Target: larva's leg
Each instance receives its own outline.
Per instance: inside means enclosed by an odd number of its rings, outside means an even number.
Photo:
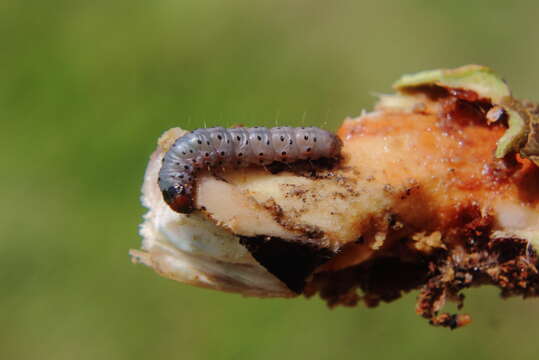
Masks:
[[[310,167],[310,172],[311,176],[315,176],[316,174],[317,168],[311,159],[308,159],[307,161]]]
[[[285,165],[290,171],[294,169],[289,165],[290,164],[279,162],[274,162],[272,163],[264,166],[264,167],[269,173],[274,174],[281,172],[286,170]]]
[[[228,182],[220,173],[217,168],[210,168],[209,171],[210,174],[217,179],[226,183],[228,183]],[[221,173],[224,173],[226,169],[223,167],[221,167]]]

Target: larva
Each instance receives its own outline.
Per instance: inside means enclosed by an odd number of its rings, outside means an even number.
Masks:
[[[260,127],[246,128],[242,127],[229,129],[221,127],[215,127],[196,130],[177,139],[165,155],[159,174],[158,182],[165,201],[175,211],[181,213],[191,213],[194,209],[193,200],[197,174],[200,169],[232,169],[255,165],[262,166],[277,162],[288,163],[300,160],[315,160],[323,158],[334,158],[340,155],[342,143],[336,135],[316,127],[278,127],[270,128]]]

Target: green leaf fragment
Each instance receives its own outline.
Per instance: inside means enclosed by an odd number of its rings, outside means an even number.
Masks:
[[[520,115],[516,111],[509,108],[506,108],[505,110],[508,116],[508,128],[502,137],[498,140],[495,155],[498,158],[502,158],[510,152],[519,148],[523,141],[525,141],[527,129],[527,125]]]
[[[427,85],[433,85],[448,88],[471,90],[477,93],[480,98],[489,99],[492,103],[497,104],[501,102],[504,97],[511,96],[510,90],[503,80],[498,77],[490,68],[479,65],[468,65],[453,69],[443,69],[426,71],[404,76],[393,84],[394,89],[401,92],[411,88]]]

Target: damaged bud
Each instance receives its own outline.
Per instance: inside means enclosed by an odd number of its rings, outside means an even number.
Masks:
[[[487,285],[498,287],[502,296],[539,297],[539,166],[539,108],[533,103],[514,99],[507,85],[487,67],[472,65],[455,69],[428,71],[402,77],[394,86],[397,93],[381,96],[373,112],[364,112],[360,117],[346,119],[336,134],[313,128],[273,128],[204,129],[189,133],[176,127],[162,135],[146,169],[141,199],[148,211],[139,230],[143,238],[142,250],[130,250],[133,262],[145,264],[162,276],[195,286],[259,297],[320,296],[330,307],[362,304],[371,307],[396,300],[409,291],[419,291],[415,312],[433,325],[454,329],[470,324],[471,316],[463,312],[465,291],[472,287]],[[448,301],[457,303],[457,315],[443,310]]]

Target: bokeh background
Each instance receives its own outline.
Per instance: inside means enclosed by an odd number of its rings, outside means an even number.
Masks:
[[[318,299],[260,300],[195,288],[161,278],[147,268],[129,263],[128,248],[139,248],[137,229],[144,211],[138,200],[144,167],[159,135],[169,127],[180,126],[190,129],[207,125],[316,125],[335,130],[343,119],[372,107],[375,93],[390,91],[390,84],[403,73],[473,63],[489,65],[508,80],[517,96],[539,99],[538,2],[534,1],[365,1],[297,1],[67,0],[63,1],[1,0],[0,5],[0,179],[0,359],[22,359],[360,359],[425,358],[436,359],[531,359],[538,354],[539,301],[501,300],[493,287],[468,291],[464,310],[474,315],[473,325],[453,332],[432,327],[414,314],[415,293],[373,310],[361,307],[329,309]]]

